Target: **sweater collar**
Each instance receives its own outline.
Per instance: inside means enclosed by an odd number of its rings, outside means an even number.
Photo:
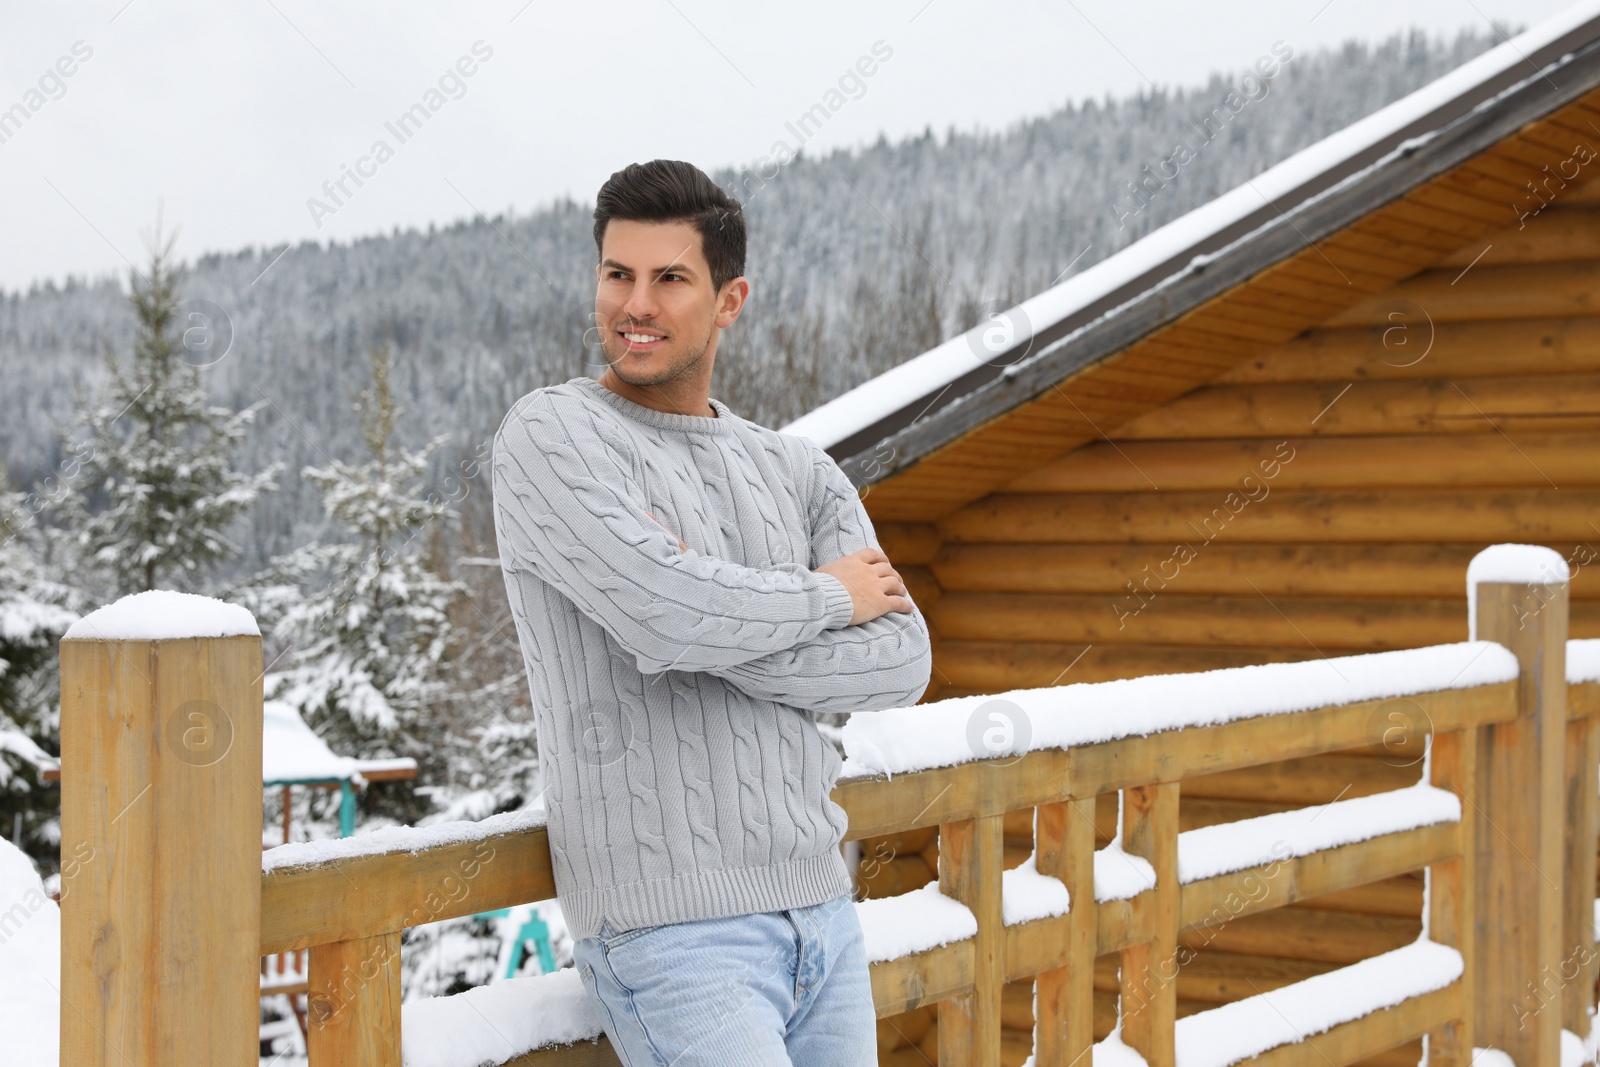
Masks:
[[[718,417],[700,416],[663,412],[638,404],[619,395],[595,380],[587,377],[577,377],[569,380],[567,384],[581,389],[617,410],[620,414],[639,422],[662,429],[713,434],[727,434],[733,432],[734,414],[725,404],[712,397],[709,401]]]

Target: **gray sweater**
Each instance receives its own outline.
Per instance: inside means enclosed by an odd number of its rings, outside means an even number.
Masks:
[[[855,489],[829,455],[807,440],[759,427],[712,399],[718,417],[660,413],[619,396],[583,377],[529,393],[515,404],[496,433],[492,465],[496,532],[504,578],[530,683],[557,896],[574,938],[595,935],[603,917],[618,929],[811,905],[852,890],[839,845],[848,818],[830,796],[841,760],[813,721],[813,712],[875,710],[915,703],[932,671],[929,635],[919,610],[850,626],[851,600],[841,581],[812,569],[879,542]]]

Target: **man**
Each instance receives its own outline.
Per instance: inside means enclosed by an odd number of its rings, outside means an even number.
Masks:
[[[847,815],[829,796],[841,762],[814,722],[815,712],[869,710],[914,704],[927,686],[932,662],[926,624],[877,540],[853,485],[819,446],[746,422],[708,394],[720,333],[734,324],[749,294],[741,207],[687,162],[656,160],[614,173],[598,192],[594,226],[598,255],[595,319],[608,367],[597,380],[582,377],[529,393],[512,407],[494,439],[493,482],[500,559],[532,690],[556,889],[575,942],[575,965],[603,1012],[612,1045],[626,1065],[785,1065],[853,1067],[875,1063],[875,1018],[861,933],[840,848]]]

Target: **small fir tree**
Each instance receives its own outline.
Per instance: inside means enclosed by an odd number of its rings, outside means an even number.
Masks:
[[[439,521],[456,513],[436,494],[422,492],[430,456],[448,437],[436,437],[418,452],[391,442],[401,412],[392,395],[387,345],[371,351],[372,384],[356,402],[369,459],[357,467],[335,460],[326,468],[304,467],[301,474],[322,488],[326,518],[353,538],[344,543],[309,545],[275,562],[275,572],[303,582],[304,598],[291,602],[267,589],[254,598],[275,615],[270,636],[284,649],[281,668],[266,677],[268,694],[296,706],[307,723],[337,752],[368,758],[406,755],[418,759],[420,781],[436,781],[444,771],[438,718],[448,694],[447,665],[454,641],[451,609],[464,587],[442,575],[433,534]],[[421,813],[403,790],[387,787],[367,807],[384,809],[410,823]]]
[[[203,572],[241,553],[224,532],[264,490],[273,489],[281,463],[251,476],[231,469],[231,458],[260,404],[238,411],[208,405],[198,366],[185,360],[186,349],[173,335],[181,301],[169,259],[172,240],[160,245],[158,232],[146,277],[130,272],[131,302],[138,323],[131,361],[125,371],[107,352],[111,386],[105,399],[88,408],[83,473],[59,502],[57,522],[83,564],[79,572],[106,599],[161,587],[195,591]]]

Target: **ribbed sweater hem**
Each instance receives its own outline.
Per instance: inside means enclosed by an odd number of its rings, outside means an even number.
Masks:
[[[852,879],[840,851],[835,847],[815,857],[768,866],[698,871],[667,879],[640,881],[557,895],[573,939],[596,936],[603,917],[619,932],[645,926],[809,906],[852,892]]]

